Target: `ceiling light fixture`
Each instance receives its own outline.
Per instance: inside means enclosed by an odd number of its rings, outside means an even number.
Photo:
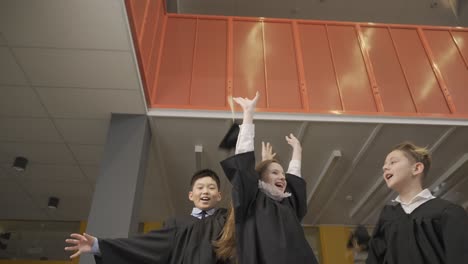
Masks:
[[[197,171],[201,170],[202,160],[203,146],[201,145],[195,145],[194,151],[195,153],[195,167]]]
[[[0,235],[0,239],[9,240],[11,236],[11,232],[4,232],[6,233],[1,233]]]
[[[48,206],[49,209],[57,209],[59,202],[59,198],[55,197],[49,197]]]
[[[13,168],[17,170],[18,171],[23,171],[25,170],[29,160],[24,157],[19,156],[17,157],[16,157],[13,164]]]

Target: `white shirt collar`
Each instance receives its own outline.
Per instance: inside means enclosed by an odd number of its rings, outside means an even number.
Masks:
[[[198,218],[201,218],[201,214],[203,210],[200,209],[196,207],[195,206],[192,210],[192,211],[191,215]],[[212,208],[208,210],[205,210],[207,216],[210,216],[214,214],[216,210],[216,208]]]
[[[287,192],[281,192],[277,187],[272,184],[267,183],[261,180],[258,180],[258,188],[269,197],[276,201],[282,201],[283,199],[291,196],[291,193]]]
[[[394,202],[399,203],[403,205],[407,205],[412,204],[419,201],[424,200],[429,200],[435,198],[432,194],[428,189],[424,189],[410,200],[410,201],[406,203],[402,201],[401,200],[399,195],[393,200],[391,201]]]

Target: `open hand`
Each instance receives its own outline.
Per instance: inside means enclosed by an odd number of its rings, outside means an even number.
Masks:
[[[299,149],[300,151],[301,147],[301,144],[297,138],[291,133],[290,135],[285,137],[287,142],[290,146],[292,146],[293,149]]]
[[[265,145],[265,142],[262,141],[262,161],[269,160],[273,160],[276,155],[277,154],[273,152],[271,144],[268,141]]]
[[[75,258],[79,256],[83,253],[87,253],[91,252],[92,247],[96,238],[92,236],[85,233],[81,234],[74,233],[70,235],[71,238],[65,240],[66,243],[71,244],[74,246],[65,247],[65,251],[77,251],[72,255],[70,257],[71,259]]]
[[[252,99],[237,97],[233,98],[233,99],[236,103],[242,107],[243,111],[248,113],[252,113],[255,111],[256,105],[258,101],[259,97],[259,93],[257,90],[256,96]]]

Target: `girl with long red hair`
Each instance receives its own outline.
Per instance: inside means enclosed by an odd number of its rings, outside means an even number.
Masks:
[[[259,97],[258,93],[252,100],[245,98],[234,98],[234,101],[242,107],[244,115],[237,142],[235,155],[221,162],[224,171],[233,186],[232,193],[232,209],[224,228],[221,238],[215,243],[217,254],[220,259],[228,260],[232,263],[249,264],[283,264],[287,263],[304,264],[313,264],[318,263],[306,239],[300,222],[307,212],[306,191],[306,183],[301,177],[300,172],[302,149],[299,140],[291,134],[285,138],[287,142],[292,148],[293,152],[288,173],[284,173],[283,167],[276,160],[267,159],[255,167],[253,114]]]

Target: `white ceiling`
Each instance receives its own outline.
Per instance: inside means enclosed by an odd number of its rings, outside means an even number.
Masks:
[[[115,0],[95,1],[91,0],[75,1],[45,0],[41,1],[8,0],[0,2],[0,184],[5,191],[0,192],[0,219],[29,219],[86,220],[88,213],[95,181],[98,174],[111,113],[123,113],[146,114],[146,107],[137,69],[123,1]],[[27,157],[30,162],[25,173],[18,173],[10,167],[16,155]],[[46,208],[48,196],[60,197],[59,209],[52,211]]]

